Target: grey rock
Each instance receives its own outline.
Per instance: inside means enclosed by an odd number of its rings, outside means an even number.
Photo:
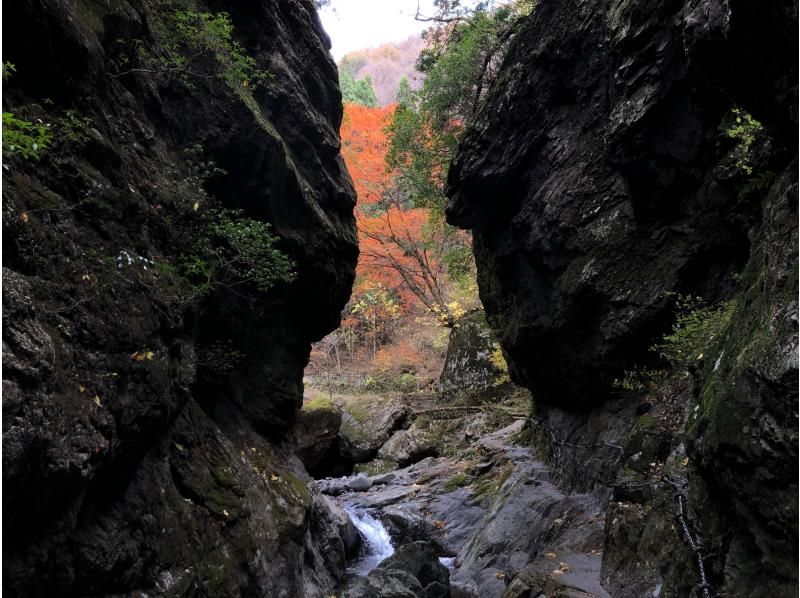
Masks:
[[[393,554],[378,565],[377,569],[385,571],[398,570],[410,573],[414,578],[418,580],[423,589],[423,595],[427,598],[450,598],[449,570],[438,560],[438,556],[433,546],[429,543],[421,541],[405,544],[397,548]]]
[[[458,398],[465,399],[488,399],[507,391],[508,383],[508,373],[498,365],[495,354],[501,350],[494,333],[487,323],[485,313],[481,310],[467,315],[458,321],[457,326],[451,330],[448,342],[446,357],[437,385],[441,397],[446,400]]]
[[[396,474],[392,472],[389,472],[384,474],[370,477],[373,485],[385,485],[390,483],[396,478]]]
[[[434,439],[426,435],[413,425],[411,429],[398,431],[377,451],[380,458],[395,462],[403,466],[415,463],[425,458],[437,455],[438,451],[436,443]]]
[[[353,491],[358,492],[362,492],[368,490],[372,487],[372,483],[371,479],[363,475],[359,475],[354,478],[350,479],[346,484],[347,489]]]

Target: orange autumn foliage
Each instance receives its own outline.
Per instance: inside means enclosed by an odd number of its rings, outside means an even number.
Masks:
[[[356,104],[345,104],[343,121],[341,126],[342,152],[346,165],[355,185],[359,205],[378,203],[389,180],[385,158],[388,147],[388,143],[384,131],[390,120],[395,108],[395,105],[373,108]]]

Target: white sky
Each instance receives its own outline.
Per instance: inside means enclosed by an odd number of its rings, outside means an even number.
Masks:
[[[430,23],[415,21],[414,16],[417,9],[417,0],[332,0],[331,5],[321,10],[320,15],[323,25],[332,40],[332,54],[337,61],[345,54],[352,51],[374,47],[390,42],[402,41],[430,26]],[[421,15],[432,15],[432,0],[419,0]]]

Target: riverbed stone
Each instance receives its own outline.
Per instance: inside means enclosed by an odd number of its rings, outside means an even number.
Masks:
[[[399,430],[377,451],[380,458],[396,462],[402,466],[409,465],[431,456],[436,456],[438,452],[436,440],[416,426],[412,426],[409,430]]]
[[[449,570],[439,560],[434,546],[428,542],[416,541],[399,546],[392,555],[380,563],[377,569],[386,571],[399,570],[410,573],[422,586],[425,598],[450,598]]]

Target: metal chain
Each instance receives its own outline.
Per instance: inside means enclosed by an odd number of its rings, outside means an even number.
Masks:
[[[627,489],[635,489],[647,487],[654,487],[662,483],[671,487],[675,491],[676,511],[676,520],[681,530],[684,540],[691,550],[693,559],[697,567],[700,582],[697,586],[702,598],[714,598],[720,596],[713,591],[705,569],[705,558],[702,548],[690,530],[689,522],[686,510],[687,499],[682,485],[665,475],[661,480],[657,480],[638,482],[628,479],[615,485]],[[577,445],[560,440],[553,429],[541,419],[531,416],[529,421],[549,433],[553,463],[555,467],[554,473],[563,479],[561,468],[562,447],[567,447],[584,450],[596,448],[608,447],[623,451],[623,447],[616,443],[604,442],[597,442],[590,445]]]
[[[687,500],[683,488],[685,482],[681,484],[673,480],[668,476],[663,476],[662,481],[671,486],[675,492],[675,499],[677,507],[676,520],[681,528],[684,539],[690,548],[699,573],[700,583],[698,587],[701,593],[702,598],[711,598],[716,595],[713,592],[705,570],[705,559],[702,548],[693,535],[690,529],[686,511],[686,504]]]

